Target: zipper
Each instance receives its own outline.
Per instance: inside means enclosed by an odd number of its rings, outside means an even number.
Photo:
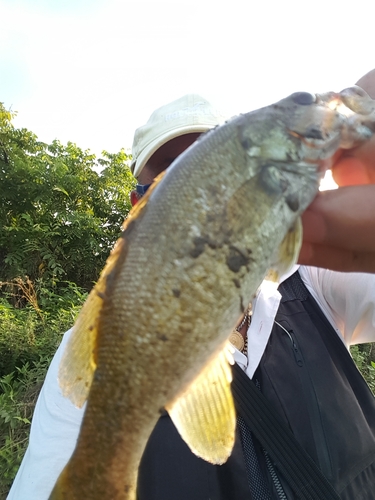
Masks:
[[[309,415],[318,460],[318,464],[321,470],[329,481],[332,477],[332,468],[324,431],[321,420],[320,410],[314,386],[309,373],[308,367],[304,361],[301,349],[298,345],[293,329],[288,330],[282,325],[276,321],[274,322],[286,333],[292,348],[295,361],[300,370],[298,372],[303,390],[306,394],[306,402]]]
[[[293,352],[295,359],[296,362],[299,367],[302,367],[304,364],[302,356],[300,351],[293,336],[292,337],[293,330],[287,331],[282,325],[275,321],[275,323],[279,326],[285,331],[289,338],[292,345]]]
[[[263,453],[264,455],[267,468],[272,480],[279,500],[288,500],[275,469],[271,460],[267,452],[263,449]]]

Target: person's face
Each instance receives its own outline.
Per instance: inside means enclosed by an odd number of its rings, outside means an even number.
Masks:
[[[175,138],[169,141],[159,148],[150,158],[139,175],[138,179],[138,184],[142,186],[151,184],[157,175],[169,167],[174,160],[193,143],[202,134],[198,133],[190,133]],[[132,191],[130,196],[132,205],[134,206],[141,196],[137,191]]]

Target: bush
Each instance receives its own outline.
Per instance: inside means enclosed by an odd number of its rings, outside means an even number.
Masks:
[[[0,300],[0,377],[13,372],[28,362],[32,363],[38,361],[42,357],[51,357],[56,350],[61,340],[61,334],[71,327],[79,310],[88,293],[73,283],[67,282],[59,282],[59,286],[47,288],[42,280],[34,284],[28,279],[24,280],[18,278],[11,282],[6,283],[8,290],[4,295]],[[11,284],[13,292],[9,291]]]
[[[0,500],[4,499],[26,448],[30,422],[35,402],[49,363],[61,340],[62,333],[72,326],[87,293],[97,279],[112,247],[121,232],[121,226],[130,209],[129,192],[134,187],[135,181],[128,167],[130,156],[122,150],[114,155],[104,151],[99,159],[88,150],[84,151],[71,142],[65,145],[56,140],[49,144],[41,143],[34,134],[26,129],[16,129],[12,122],[14,115],[0,103],[0,183],[1,187],[0,208]]]
[[[369,387],[375,396],[375,345],[372,343],[368,343],[366,344],[361,344],[352,346],[350,350],[354,360],[357,366],[367,383]]]
[[[11,374],[5,375],[0,379],[0,500],[5,499],[21,462],[27,446],[30,424],[36,401],[45,376],[46,371],[50,362],[50,358],[41,358],[37,361],[32,363],[28,362]]]
[[[65,145],[56,140],[49,144],[41,143],[34,134],[25,129],[15,129],[12,123],[13,116],[0,102],[0,183],[1,187],[0,208],[0,279],[11,282],[16,276],[29,277],[35,284],[39,278],[52,285],[62,279],[74,282],[88,290],[97,278],[108,256],[110,250],[120,233],[122,224],[130,209],[129,191],[133,188],[135,181],[128,167],[130,156],[123,150],[115,154],[102,151],[102,158],[98,158],[88,150],[84,151],[71,142]]]
[[[28,437],[33,410],[49,364],[61,340],[62,333],[72,326],[87,293],[73,283],[65,282],[54,290],[46,288],[42,283],[33,284],[30,280],[26,281],[18,279],[13,282],[13,296],[0,299],[0,446],[0,500],[4,500],[15,476],[27,446]],[[26,303],[22,308],[9,303],[9,298],[17,298],[17,302]]]

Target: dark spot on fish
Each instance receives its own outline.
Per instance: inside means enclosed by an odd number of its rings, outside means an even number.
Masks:
[[[248,137],[241,137],[240,140],[240,142],[244,149],[247,150],[251,149],[251,148],[253,145],[253,141]]]
[[[206,238],[198,236],[193,241],[194,247],[190,252],[190,256],[194,258],[196,258],[203,253],[205,245],[208,242]]]
[[[242,266],[247,266],[251,258],[247,256],[242,252],[236,248],[232,246],[229,249],[229,255],[227,256],[226,263],[229,269],[234,272],[236,273],[240,270]]]
[[[107,274],[105,278],[106,278],[106,290],[107,288],[107,287],[111,287],[114,284],[118,274],[118,269],[115,267],[112,271]],[[101,298],[104,300],[105,299],[105,295],[103,294],[101,294]]]
[[[162,334],[157,334],[158,339],[164,342],[169,340],[169,339],[166,335]]]
[[[295,160],[293,156],[294,155],[291,155],[288,151],[286,154],[287,161],[290,162],[294,162]]]
[[[299,209],[300,203],[297,193],[290,193],[286,198],[286,202],[289,208],[294,212],[295,212]]]
[[[127,485],[125,485],[124,490],[125,493],[129,493],[131,489],[131,486]]]
[[[204,236],[198,236],[193,240],[194,248],[190,251],[190,255],[194,258],[196,258],[202,253],[203,253],[205,245],[209,246],[212,249],[216,249],[222,247],[222,243],[211,240],[208,237]]]
[[[99,370],[97,368],[94,373],[94,377],[93,377],[94,379],[99,381],[102,377]]]
[[[324,137],[320,128],[312,127],[302,134],[305,138],[323,140],[324,138]]]
[[[216,213],[212,213],[208,212],[206,216],[206,217],[207,224],[211,224],[209,223],[213,222],[217,220],[217,215]]]
[[[181,291],[179,289],[173,288],[172,291],[173,295],[177,298],[179,298],[181,294]]]
[[[240,119],[237,120],[237,122],[238,140],[245,150],[249,150],[250,149],[254,146],[254,142],[250,136],[249,135],[250,132],[248,126],[248,119],[246,115],[242,115]]]
[[[97,296],[103,300],[105,299],[105,294],[101,292],[97,291],[96,292]]]
[[[207,194],[208,192],[211,198],[216,198],[221,197],[221,190],[218,186],[214,185],[211,185],[206,188]]]
[[[234,280],[233,278],[233,282],[236,288],[240,288],[241,287],[240,283],[240,279],[239,281],[236,277]]]
[[[301,105],[310,105],[316,102],[316,96],[313,94],[306,92],[296,92],[291,95],[291,98],[294,103]]]
[[[218,242],[216,242],[212,240],[208,240],[207,242],[208,246],[212,249],[216,249],[222,247],[222,244]]]

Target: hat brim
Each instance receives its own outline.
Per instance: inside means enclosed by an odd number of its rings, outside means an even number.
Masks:
[[[191,133],[202,133],[206,132],[214,127],[213,123],[205,125],[201,124],[194,126],[190,125],[176,129],[160,137],[156,140],[150,143],[142,152],[138,157],[136,161],[132,161],[130,168],[134,176],[137,178],[147,162],[156,151],[162,146],[171,140],[177,137]]]

